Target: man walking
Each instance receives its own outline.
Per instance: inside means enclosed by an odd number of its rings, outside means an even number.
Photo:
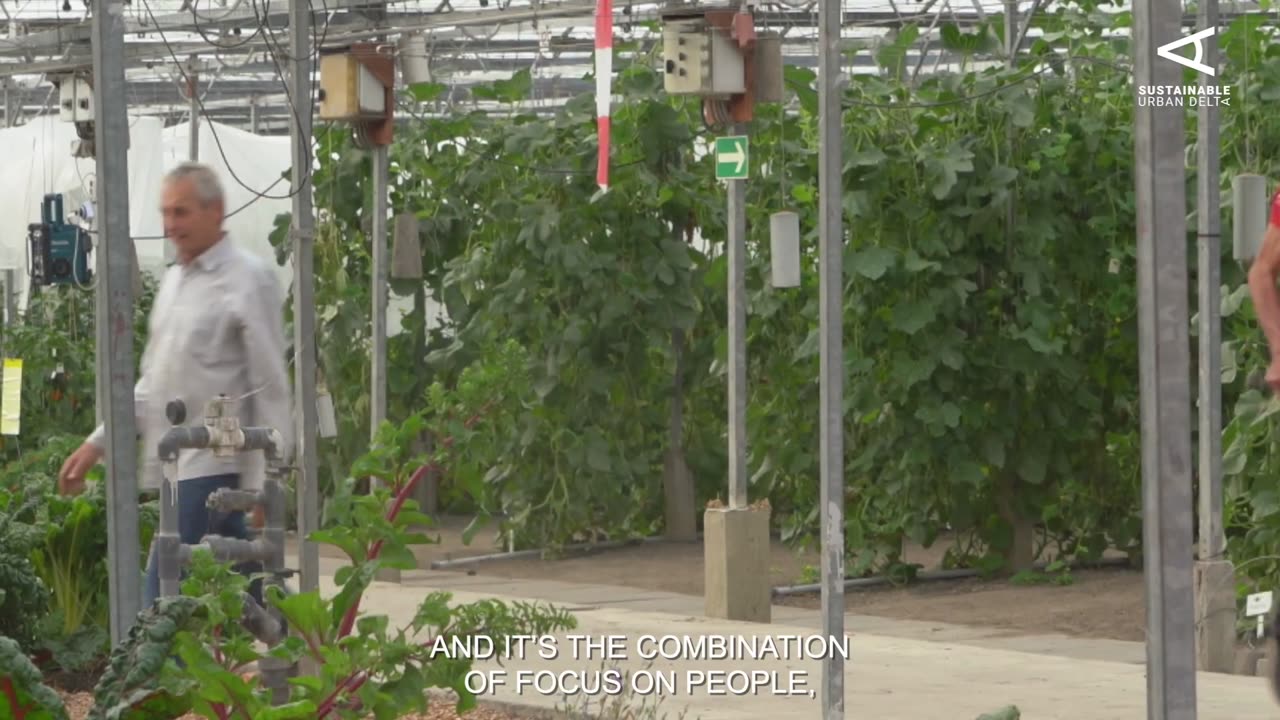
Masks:
[[[155,459],[159,440],[170,427],[165,412],[166,403],[180,398],[187,409],[187,424],[202,422],[205,404],[222,393],[237,402],[241,424],[275,427],[285,441],[281,453],[287,462],[294,448],[291,403],[286,367],[281,291],[270,266],[232,244],[222,227],[225,214],[224,194],[216,175],[205,165],[185,163],[165,176],[162,204],[165,234],[176,250],[177,262],[167,269],[155,299],[135,394],[135,411],[147,460]],[[248,536],[243,513],[217,514],[205,507],[208,496],[220,488],[261,489],[265,473],[264,455],[258,452],[216,458],[210,450],[181,450],[176,465],[176,509],[181,543],[196,544],[208,533],[244,539]],[[82,492],[86,472],[104,457],[105,429],[100,425],[62,465],[58,487],[65,495]],[[154,543],[148,563],[143,608],[150,607],[160,595],[158,566]],[[149,490],[158,488],[158,479],[148,473],[142,485]],[[256,563],[238,567],[241,572],[253,572]],[[254,524],[261,525],[261,509],[255,512]]]

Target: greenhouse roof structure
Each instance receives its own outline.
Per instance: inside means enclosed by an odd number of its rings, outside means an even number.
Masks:
[[[423,52],[434,80],[450,87],[449,101],[470,103],[468,88],[527,68],[534,78],[527,106],[554,106],[569,96],[591,90],[595,0],[402,0],[374,6],[366,0],[312,0],[314,43],[322,49],[340,48],[355,42],[384,42],[402,52]],[[287,134],[291,109],[284,78],[288,60],[288,2],[283,0],[132,0],[127,3],[126,57],[130,112],[158,116],[171,125],[189,117],[188,72],[192,67],[204,118],[264,134]],[[56,80],[64,73],[91,71],[90,0],[0,0],[8,32],[0,41],[0,69],[9,124],[57,110]],[[1004,12],[1004,0],[843,0],[844,34],[848,50],[864,49],[904,23],[972,25]],[[775,0],[756,4],[757,28],[782,34],[786,63],[817,68],[817,0]],[[662,37],[654,30],[664,5],[614,0],[615,42],[636,42],[650,47]],[[934,68],[949,63],[935,32],[922,32],[908,60]],[[847,72],[876,72],[870,52],[847,52]],[[1045,0],[1015,0],[1020,17],[1045,10]],[[1233,3],[1223,7],[1222,17],[1257,9],[1254,3]],[[1194,24],[1194,15],[1188,10],[1186,24]]]

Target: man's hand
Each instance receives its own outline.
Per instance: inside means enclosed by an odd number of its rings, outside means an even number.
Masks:
[[[88,471],[101,460],[104,455],[104,451],[91,443],[86,442],[67,458],[61,468],[58,479],[58,491],[64,495],[77,495],[84,491],[84,482]]]
[[[250,522],[252,528],[261,529],[265,526],[265,516],[263,506],[260,504],[255,506],[252,512]]]

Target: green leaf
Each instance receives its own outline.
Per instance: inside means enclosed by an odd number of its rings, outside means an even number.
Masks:
[[[1023,449],[1018,458],[1017,465],[1019,476],[1026,482],[1033,485],[1041,485],[1045,480],[1048,458],[1041,448],[1030,446]]]
[[[407,88],[411,95],[416,101],[423,102],[429,102],[435,100],[447,91],[448,86],[442,83],[428,82],[420,82],[408,85]]]
[[[982,483],[984,479],[984,474],[981,467],[977,463],[970,461],[964,461],[956,464],[952,471],[952,477],[953,481],[964,486],[971,487],[979,487]]]
[[[859,250],[852,255],[849,269],[871,280],[880,279],[893,265],[895,256],[892,250],[877,246],[871,246]]]
[[[1002,468],[1005,463],[1005,446],[1003,438],[994,433],[989,433],[983,437],[983,449],[985,458],[988,463],[998,468]]]
[[[852,153],[848,161],[846,162],[845,169],[856,167],[878,166],[889,158],[883,151],[878,148],[872,148]]]
[[[896,305],[893,310],[892,317],[892,324],[895,329],[909,335],[913,335],[933,321],[936,316],[936,310],[931,302],[920,300],[913,300]]]
[[[594,433],[588,436],[587,443],[587,461],[590,468],[598,472],[609,472],[612,468],[609,455],[608,447],[604,439],[597,434]]]
[[[1229,317],[1233,316],[1239,309],[1246,299],[1250,297],[1248,284],[1244,283],[1232,291],[1228,293],[1224,286],[1221,302],[1221,315],[1224,320]]]

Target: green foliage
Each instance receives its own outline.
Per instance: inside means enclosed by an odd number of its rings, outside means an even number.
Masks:
[[[0,438],[5,463],[20,460],[23,454],[39,450],[49,438],[70,434],[84,438],[95,426],[95,365],[94,295],[79,289],[57,287],[40,289],[32,295],[27,308],[20,318],[3,328],[5,357],[23,359],[21,435]],[[157,284],[150,275],[144,275],[143,292],[136,302],[134,328],[135,361],[140,360],[146,337],[146,320],[153,302]]]
[[[206,606],[200,599],[184,596],[159,598],[155,605],[142,611],[131,628],[126,639],[113,649],[108,666],[94,690],[94,705],[87,720],[130,720],[147,717],[177,717],[191,709],[189,695],[196,687],[192,681],[167,670],[173,667],[170,654],[172,646],[180,632],[199,631],[204,625]]]
[[[68,720],[65,708],[57,693],[43,684],[40,672],[25,654],[18,642],[9,637],[0,636],[0,717],[13,718],[24,718],[28,720]]]
[[[424,475],[428,459],[410,448],[429,420],[425,413],[417,413],[404,423],[383,425],[373,449],[359,459],[352,474],[369,474],[385,484],[369,496],[344,492],[333,509],[338,522],[310,539],[333,544],[347,552],[352,562],[334,575],[339,592],[329,599],[315,591],[289,596],[276,581],[267,583],[267,602],[288,625],[288,637],[265,653],[258,650],[253,636],[242,625],[249,581],[202,550],[195,553],[179,597],[162,599],[156,608],[143,612],[128,639],[113,651],[110,667],[95,690],[95,706],[90,720],[171,717],[190,711],[214,720],[231,716],[261,718],[394,718],[427,710],[427,688],[455,690],[460,712],[475,706],[476,700],[463,683],[473,659],[440,652],[439,641],[447,645],[454,638],[483,635],[500,644],[511,635],[541,635],[576,626],[569,613],[537,605],[484,601],[451,607],[449,593],[432,592],[423,599],[409,627],[392,629],[386,616],[359,612],[360,599],[381,568],[411,569],[416,565],[409,546],[431,541],[412,527],[430,523],[407,496]],[[291,679],[288,699],[277,704],[258,677],[242,674],[250,664],[295,663],[307,659],[319,668],[318,674]]]
[[[845,97],[844,222],[852,231],[845,255],[847,534],[855,573],[896,566],[903,539],[931,545],[948,524],[959,536],[948,563],[998,570],[1037,532],[1038,545],[1086,562],[1112,547],[1136,553],[1141,541],[1138,490],[1131,93],[1104,64],[1050,59],[1048,70],[1000,68],[931,77],[855,75]],[[422,314],[405,316],[407,332],[391,352],[391,393],[429,381],[459,389],[465,376],[484,385],[492,424],[444,479],[446,491],[483,486],[482,512],[501,513],[517,547],[651,533],[660,526],[664,448],[682,452],[697,481],[699,503],[722,492],[725,470],[725,199],[699,146],[708,139],[696,104],[666,97],[650,57],[637,57],[618,74],[610,192],[600,195],[594,183],[594,110],[590,93],[573,100],[551,117],[458,113],[422,120],[399,134],[392,150],[393,208],[420,217],[424,281],[396,283],[396,293],[423,293],[447,309],[450,320],[425,348]],[[812,71],[789,67],[786,78],[798,108],[760,108],[753,123],[748,209],[749,458],[752,495],[768,497],[785,538],[798,543],[816,537],[818,375],[816,90]],[[358,356],[368,303],[356,280],[366,272],[367,156],[336,135],[326,135],[317,182],[325,245],[318,291],[328,378],[341,371],[352,431],[361,435],[367,371]],[[786,208],[801,215],[804,282],[797,290],[777,290],[768,284],[768,215]],[[1072,55],[1118,59],[1098,28],[1069,13],[1045,16],[1061,38],[1035,41],[1029,53],[1046,60],[1052,42]],[[989,43],[990,30],[952,34],[946,42],[976,57]]]
[[[49,591],[38,575],[30,559],[32,553],[38,547],[42,537],[42,528],[35,524],[35,514],[42,498],[22,496],[0,487],[0,636],[11,638],[28,652],[34,649],[37,640],[36,627],[44,616],[49,599]]]
[[[9,505],[11,526],[23,539],[21,546],[11,545],[7,553],[0,546],[0,566],[21,567],[35,577],[36,585],[17,582],[11,586],[13,602],[31,592],[29,613],[14,616],[23,618],[15,629],[5,630],[0,622],[0,633],[22,640],[29,652],[48,654],[56,667],[70,671],[91,670],[109,651],[106,501],[101,466],[89,474],[86,492],[74,497],[63,496],[56,491],[56,475],[63,461],[82,441],[80,437],[61,435],[48,438],[44,444],[0,468],[0,517],[6,516],[2,506]],[[159,515],[155,500],[140,505],[141,542],[145,552]]]
[[[1000,709],[991,713],[986,713],[978,717],[976,720],[1018,720],[1022,717],[1019,709],[1015,706],[1010,705]]]

